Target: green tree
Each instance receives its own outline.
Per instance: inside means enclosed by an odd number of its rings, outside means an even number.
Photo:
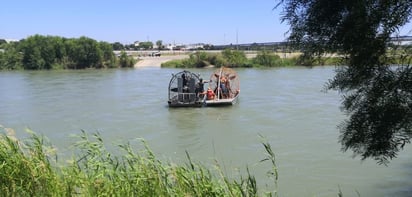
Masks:
[[[7,44],[7,41],[4,39],[0,39],[0,48],[4,48],[1,46]]]
[[[53,43],[51,43],[50,38],[40,35],[35,35],[30,37],[20,42],[19,47],[23,55],[22,61],[24,69],[51,69],[53,64],[55,60],[55,55]]]
[[[98,42],[90,38],[85,37],[81,37],[78,39],[67,40],[68,46],[68,55],[71,60],[73,63],[72,68],[76,69],[93,68],[102,68],[103,66],[103,55],[102,51],[99,47]]]
[[[282,20],[287,22],[291,26],[289,40],[299,46],[309,58],[328,52],[341,54],[346,59],[347,65],[339,67],[334,78],[328,84],[328,89],[337,90],[343,95],[342,109],[350,117],[339,126],[341,134],[340,139],[343,151],[351,150],[363,159],[372,158],[376,160],[381,164],[387,164],[391,159],[395,158],[404,145],[409,143],[412,136],[412,70],[410,62],[402,62],[400,66],[385,65],[388,58],[387,45],[391,36],[398,33],[398,29],[407,23],[412,18],[412,1],[408,0],[381,1],[375,0],[339,1],[335,0],[279,0],[277,6],[283,6],[283,13]]]
[[[135,46],[135,44],[128,44],[130,45],[125,45],[124,50],[137,50],[138,48],[139,47]]]
[[[158,40],[157,42],[156,40],[156,45],[159,51],[160,50],[163,48],[163,44],[162,40]]]
[[[111,68],[115,67],[115,54],[113,53],[113,49],[112,45],[106,42],[99,42],[98,45],[99,45],[99,49],[102,51],[102,55],[103,61],[102,63],[104,68]]]
[[[12,70],[21,69],[22,67],[22,56],[12,44],[5,44],[4,47],[4,52],[0,52],[0,70]]]
[[[189,60],[187,61],[190,61],[192,65],[191,66],[191,67],[195,67],[200,68],[205,67],[211,64],[209,63],[208,58],[208,54],[205,52],[200,52],[198,51],[189,55]]]
[[[224,49],[226,50],[222,51],[223,58],[226,59],[228,66],[233,67],[238,67],[244,64],[247,60],[245,53],[242,51],[233,50],[229,49]]]
[[[139,48],[143,48],[145,50],[152,49],[153,47],[153,43],[149,41],[145,42],[140,42],[139,44]]]
[[[133,67],[136,62],[136,61],[133,57],[126,55],[128,54],[124,51],[121,51],[119,59],[119,67],[123,68],[132,67]]]
[[[114,55],[112,45],[105,42],[97,42],[94,40],[86,37],[82,37],[78,39],[70,39],[54,36],[50,36],[34,35],[18,42],[14,42],[9,44],[3,44],[3,48],[0,60],[0,69],[19,69],[19,68],[35,70],[40,69],[73,69],[96,68],[108,68],[116,66],[116,58]]]
[[[112,44],[113,50],[119,51],[120,50],[124,50],[125,49],[124,45],[119,42],[116,42]]]

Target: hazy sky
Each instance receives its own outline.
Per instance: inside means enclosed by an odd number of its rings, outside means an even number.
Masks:
[[[0,21],[0,38],[7,39],[21,39],[35,34],[60,36],[70,38],[76,38],[82,36],[86,36],[99,41],[116,42],[127,44],[137,41],[153,41],[162,40],[164,44],[171,43],[180,43],[184,44],[195,43],[226,44],[284,41],[288,26],[280,21],[280,9],[272,10],[276,4],[276,0],[210,0],[206,1],[192,0],[118,0],[114,1],[104,0],[72,0],[68,1],[58,0],[6,0],[1,2]]]

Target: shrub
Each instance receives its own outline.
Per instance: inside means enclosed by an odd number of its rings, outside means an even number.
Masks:
[[[270,67],[280,66],[282,65],[280,57],[278,55],[271,53],[268,51],[260,51],[255,58],[253,58],[252,62],[255,64],[263,66]]]
[[[226,66],[233,67],[242,67],[247,61],[247,59],[245,53],[242,51],[228,49],[224,49],[226,50],[222,51],[223,58],[225,59],[227,64]]]

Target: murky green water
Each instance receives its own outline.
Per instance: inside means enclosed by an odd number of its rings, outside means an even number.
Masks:
[[[45,135],[58,147],[60,152],[70,154],[68,147],[73,140],[70,135],[79,134],[81,129],[91,132],[99,131],[108,144],[119,144],[128,141],[139,144],[137,138],[144,138],[159,157],[176,162],[185,162],[185,149],[189,152],[193,159],[211,167],[216,159],[229,176],[236,176],[239,168],[244,173],[246,164],[257,177],[259,185],[264,189],[265,181],[269,181],[265,174],[270,166],[258,162],[266,156],[259,135],[266,136],[276,154],[279,173],[279,191],[282,196],[336,196],[340,187],[345,196],[357,196],[357,191],[362,196],[412,196],[412,148],[410,144],[388,167],[376,165],[374,161],[359,162],[359,158],[352,159],[350,152],[342,154],[338,140],[338,131],[335,127],[345,118],[339,110],[339,97],[336,92],[321,92],[326,81],[333,76],[333,67],[316,67],[318,68],[238,69],[241,81],[241,91],[239,103],[231,107],[220,108],[168,109],[167,104],[167,88],[172,73],[176,73],[181,70],[150,68],[122,70],[48,71],[27,72],[0,72],[0,124],[16,129],[18,136],[23,136],[26,127]],[[207,79],[212,70],[192,70]]]

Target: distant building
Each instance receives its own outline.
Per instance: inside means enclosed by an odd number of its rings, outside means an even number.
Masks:
[[[173,50],[174,45],[172,44],[167,44],[166,43],[165,48],[169,50]]]
[[[19,40],[15,39],[6,39],[4,40],[8,43],[15,42],[19,42]]]
[[[165,45],[165,48],[169,50],[191,50],[204,49],[205,44],[201,43],[197,43],[195,44],[169,44]]]
[[[195,44],[189,44],[185,46],[186,50],[191,50],[204,49],[204,45],[206,44],[201,43],[197,43]]]
[[[165,47],[166,49],[171,50],[185,50],[186,48],[184,44],[167,44]]]
[[[401,36],[397,37],[392,37],[390,42],[393,44],[398,45],[404,45],[402,46],[408,45],[412,45],[412,36]]]

